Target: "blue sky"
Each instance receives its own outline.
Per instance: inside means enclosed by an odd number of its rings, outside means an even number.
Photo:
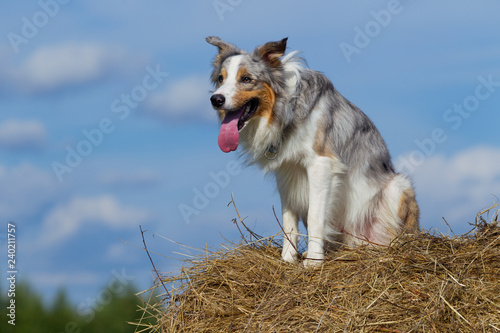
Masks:
[[[40,0],[5,4],[0,12],[0,210],[1,240],[5,243],[7,221],[16,223],[18,231],[18,277],[30,281],[48,300],[60,285],[68,288],[73,301],[79,306],[95,299],[118,271],[126,275],[129,282],[146,289],[152,281],[151,266],[143,250],[139,224],[147,231],[146,238],[160,271],[174,271],[180,267],[179,253],[196,254],[194,250],[177,245],[160,236],[197,248],[215,247],[226,239],[238,239],[238,233],[231,221],[236,215],[233,208],[227,206],[233,192],[239,211],[259,234],[271,235],[280,231],[271,209],[281,210],[272,179],[264,177],[256,168],[241,168],[237,153],[223,154],[217,146],[218,122],[209,104],[210,63],[217,50],[205,42],[205,36],[216,35],[245,49],[288,36],[289,51],[300,50],[310,67],[329,75],[337,89],[372,118],[386,140],[397,166],[413,177],[422,213],[421,226],[449,232],[441,217],[445,217],[455,233],[467,232],[477,212],[492,205],[500,190],[500,41],[498,16],[500,4],[492,1],[365,1],[355,2],[253,1],[197,1],[183,2],[119,0],[101,1]]]

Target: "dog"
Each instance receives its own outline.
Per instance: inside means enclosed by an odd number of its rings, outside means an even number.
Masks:
[[[383,138],[370,119],[359,109],[339,93],[328,78],[319,72],[307,68],[295,51],[285,55],[287,38],[262,45],[250,53],[218,38],[212,35],[205,40],[219,49],[214,61],[211,80],[216,88],[209,100],[222,122],[217,142],[221,150],[227,153],[236,150],[241,143],[247,162],[257,164],[268,173],[274,174],[281,200],[284,238],[281,258],[287,262],[297,262],[300,256],[297,250],[299,236],[298,221],[302,220],[307,229],[308,244],[307,257],[304,261],[304,266],[316,266],[325,260],[325,251],[343,246],[355,247],[364,244],[377,244],[387,246],[402,232],[413,233],[419,229],[419,210],[412,183],[406,175],[396,173],[390,154]]]

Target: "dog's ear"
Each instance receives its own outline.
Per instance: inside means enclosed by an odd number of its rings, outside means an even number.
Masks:
[[[254,54],[257,55],[265,61],[272,66],[276,66],[280,63],[279,58],[285,54],[287,41],[288,38],[281,39],[283,40],[273,42],[269,42],[255,49]]]
[[[215,36],[211,36],[206,38],[206,40],[208,43],[218,47],[219,52],[214,59],[213,63],[213,67],[216,68],[221,65],[222,62],[228,57],[232,55],[240,54],[242,52],[237,47],[232,44],[226,42]],[[217,77],[212,77],[214,83]],[[213,75],[216,75],[215,71]]]
[[[234,46],[234,45],[224,41],[218,37],[214,36],[208,36],[210,37],[206,37],[206,41],[210,44],[216,46],[219,50],[219,54],[224,53],[231,50],[237,50],[236,46]]]
[[[218,72],[220,69],[220,67],[224,60],[233,55],[241,54],[243,52],[232,44],[226,42],[215,36],[210,36],[205,38],[208,43],[218,47],[219,53],[215,57],[212,64],[214,69],[213,73],[211,78],[213,83],[216,84],[219,75]]]

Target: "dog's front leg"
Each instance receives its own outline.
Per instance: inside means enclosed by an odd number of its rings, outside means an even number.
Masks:
[[[287,262],[297,262],[299,254],[297,249],[297,245],[299,237],[299,231],[298,226],[299,218],[306,215],[308,203],[308,188],[307,173],[305,169],[295,166],[285,166],[277,172],[276,176],[277,186],[280,194],[283,217],[283,228],[284,236],[282,254],[282,259]]]
[[[293,263],[297,262],[298,258],[297,244],[299,236],[298,229],[298,222],[299,218],[298,214],[292,211],[286,204],[282,204],[283,208],[283,226],[284,236],[282,254],[282,259],[287,262]]]
[[[304,262],[304,267],[320,265],[324,260],[326,234],[325,231],[326,224],[332,220],[336,207],[340,204],[339,199],[344,177],[344,166],[341,162],[329,157],[321,156],[315,159],[307,171],[309,182],[309,193],[308,226],[308,247],[307,258]]]

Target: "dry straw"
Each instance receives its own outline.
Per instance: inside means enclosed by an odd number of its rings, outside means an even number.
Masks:
[[[216,251],[208,251],[193,259],[185,260],[181,273],[173,276],[161,276],[161,282],[157,281],[156,303],[144,307],[144,318],[154,317],[155,325],[137,324],[137,332],[500,332],[500,222],[495,206],[478,214],[473,229],[469,233],[458,236],[445,236],[422,232],[417,235],[403,235],[387,248],[370,245],[355,249],[344,249],[331,253],[323,265],[315,269],[305,269],[301,265],[284,263],[280,258],[280,248],[274,238],[263,239],[251,233],[252,242],[244,239],[240,244],[232,244]],[[161,283],[171,286],[167,294]]]

